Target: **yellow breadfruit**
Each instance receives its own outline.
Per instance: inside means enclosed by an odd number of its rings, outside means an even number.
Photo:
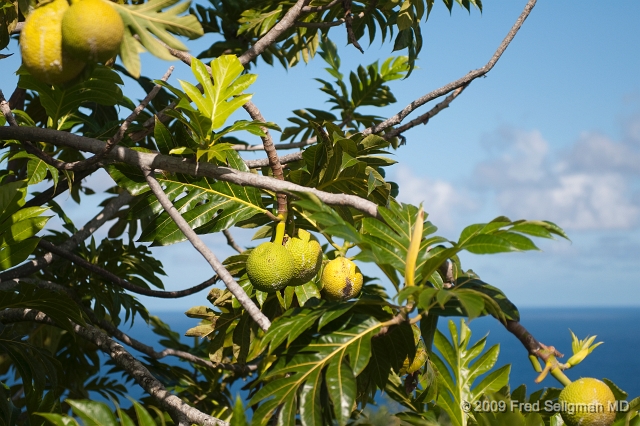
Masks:
[[[564,388],[560,394],[558,401],[561,405],[561,415],[565,423],[569,426],[609,426],[613,424],[616,414],[613,406],[615,403],[615,398],[610,388],[602,381],[592,378],[582,378],[571,383]]]
[[[413,359],[410,363],[409,357],[406,358],[399,372],[399,375],[409,374],[413,373],[419,369],[424,365],[428,358],[428,354],[426,350],[426,346],[421,338],[421,332],[418,326],[414,324],[412,327],[413,332],[416,351]]]
[[[40,80],[49,84],[59,84],[70,80],[78,75],[84,67],[85,63],[70,56],[62,47],[61,23],[64,13],[70,8],[66,0],[56,0],[37,8],[27,16],[25,23],[20,36],[20,45],[23,63],[31,75]]]
[[[294,277],[288,285],[295,286],[305,284],[311,280],[318,272],[322,263],[322,250],[320,244],[314,240],[310,240],[311,234],[305,230],[299,228],[298,233],[298,238],[291,238],[286,242],[285,247],[293,257],[295,270]]]
[[[324,268],[321,279],[323,287],[323,292],[327,299],[337,301],[346,301],[358,295],[362,287],[363,281],[363,277],[358,267],[349,259],[343,257],[339,257],[327,263]]]
[[[274,292],[285,288],[293,277],[295,269],[293,257],[284,246],[270,242],[266,242],[261,244],[253,250],[247,258],[246,267],[248,277],[255,289],[265,292]]]
[[[119,14],[108,0],[75,0],[66,12],[62,20],[62,34],[63,46],[75,57],[86,61],[105,62],[116,55],[122,42],[124,34],[124,24]]]

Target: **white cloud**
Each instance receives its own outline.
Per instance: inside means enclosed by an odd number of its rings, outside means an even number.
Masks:
[[[405,166],[399,165],[396,168],[395,179],[401,189],[398,198],[399,201],[416,205],[423,203],[424,209],[429,215],[429,220],[441,228],[450,229],[454,226],[454,218],[462,213],[471,211],[477,208],[477,203],[472,200],[469,195],[457,189],[449,182],[442,180],[416,176],[411,169]]]
[[[538,131],[523,131],[503,129],[492,136],[487,146],[493,151],[497,146],[500,150],[498,158],[485,161],[479,164],[474,172],[472,187],[494,191],[501,213],[516,218],[545,219],[553,221],[566,229],[628,229],[637,225],[640,218],[640,207],[634,199],[631,188],[640,176],[640,153],[632,144],[613,141],[602,134],[586,133],[569,149],[563,155],[550,151],[549,146]]]

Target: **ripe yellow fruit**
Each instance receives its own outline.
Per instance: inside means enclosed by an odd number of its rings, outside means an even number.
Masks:
[[[564,388],[560,394],[558,401],[561,405],[561,415],[565,423],[569,426],[610,426],[614,421],[616,413],[612,405],[615,404],[615,398],[610,388],[602,381],[592,378],[582,378],[571,383]]]
[[[323,271],[321,281],[323,288],[322,290],[327,299],[337,301],[346,301],[358,295],[363,285],[363,277],[358,267],[349,259],[343,257],[339,257],[328,262]]]
[[[87,61],[104,62],[115,56],[118,52],[124,36],[124,24],[119,14],[108,0],[75,0],[62,19],[62,29],[63,45],[66,50],[76,58]]]
[[[248,277],[255,289],[265,292],[275,292],[284,288],[289,284],[294,275],[295,270],[293,257],[284,246],[270,242],[265,242],[256,247],[250,254],[247,259],[246,266]]]
[[[310,281],[318,272],[322,264],[322,250],[318,241],[310,240],[311,234],[305,230],[299,228],[298,233],[298,238],[292,238],[288,239],[285,245],[286,249],[293,255],[295,271],[294,276],[289,285],[293,286],[301,285]]]
[[[428,358],[428,354],[426,350],[426,346],[424,342],[421,338],[421,332],[418,326],[414,324],[412,327],[416,349],[415,355],[411,364],[409,357],[406,358],[399,372],[399,375],[402,375],[414,373],[424,365]]]
[[[37,8],[27,16],[25,23],[20,36],[20,45],[23,63],[30,74],[39,80],[49,84],[59,84],[70,80],[77,76],[85,66],[84,62],[70,56],[62,47],[61,23],[64,13],[70,8],[66,0],[56,0]]]

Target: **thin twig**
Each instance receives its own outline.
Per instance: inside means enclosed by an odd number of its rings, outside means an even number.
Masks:
[[[289,154],[279,157],[280,163],[285,164],[297,161],[302,160],[302,156],[303,152],[301,151],[295,153]],[[250,168],[257,168],[269,166],[269,161],[268,157],[263,159],[253,160],[245,160],[245,164]]]
[[[319,6],[304,6],[301,11],[301,13],[306,14],[317,12],[321,12],[329,9],[335,5],[341,2],[343,0],[332,0],[331,2],[325,5]]]
[[[79,336],[95,344],[100,350],[109,355],[114,362],[132,376],[136,382],[166,410],[171,414],[172,418],[191,423],[208,426],[228,426],[228,423],[204,413],[185,403],[178,397],[167,391],[162,383],[152,375],[148,369],[122,346],[96,327],[90,325],[82,326],[73,323],[73,331]],[[28,321],[57,326],[53,320],[42,312],[30,309],[11,308],[0,311],[0,322],[5,323]]]
[[[58,183],[51,186],[46,190],[36,195],[25,203],[24,208],[40,206],[48,202],[62,193],[71,188],[66,177],[62,177],[58,182]],[[80,182],[84,179],[92,174],[101,167],[104,165],[100,162],[82,171],[76,172],[73,175],[73,181],[71,186],[76,182]]]
[[[151,169],[142,167],[142,170],[149,186],[155,196],[164,209],[194,247],[207,261],[229,290],[238,300],[247,312],[263,330],[267,331],[271,324],[270,320],[265,316],[217,258],[213,253],[191,228],[169,199],[158,182],[155,178]]]
[[[24,22],[20,22],[18,23],[17,23],[15,28],[11,31],[11,35],[19,34],[22,30],[24,26]]]
[[[426,125],[430,119],[443,110],[449,107],[450,103],[468,86],[464,85],[455,90],[450,94],[441,102],[434,106],[431,110],[408,122],[403,125],[386,132],[382,137],[386,140],[391,139],[416,126],[422,124]]]
[[[302,11],[303,7],[307,6],[310,0],[298,0],[287,12],[279,22],[273,27],[249,49],[241,55],[238,58],[243,65],[247,64],[264,52],[269,46],[275,42],[280,35],[293,26],[300,15]]]
[[[335,21],[327,22],[301,22],[299,21],[295,23],[295,27],[300,27],[318,29],[322,29],[329,28],[341,25],[347,21],[344,17],[340,19]]]
[[[248,186],[276,192],[285,192],[290,195],[296,192],[307,192],[315,195],[323,202],[329,205],[351,207],[370,216],[379,218],[378,205],[368,200],[354,195],[339,193],[330,193],[309,187],[305,187],[288,181],[281,181],[268,176],[263,176],[209,163],[197,163],[192,160],[154,153],[147,153],[134,150],[118,145],[108,156],[111,160],[126,163],[141,168],[150,168],[168,171],[174,173],[183,173],[195,176],[209,177],[243,186]],[[29,140],[36,139],[48,142],[57,145],[67,146],[90,152],[100,152],[104,145],[103,141],[54,130],[32,127],[20,127],[2,126],[0,130],[0,140],[7,139]]]
[[[298,142],[286,143],[274,144],[275,149],[279,150],[283,150],[299,148],[307,146],[313,144],[317,142],[317,138],[315,136],[306,140]],[[259,151],[264,149],[263,144],[257,145],[246,145],[238,144],[231,147],[237,151]]]
[[[232,235],[228,229],[227,230],[223,230],[223,233],[227,241],[227,244],[240,254],[244,251],[235,241]]]
[[[282,166],[279,160],[277,152],[270,134],[268,128],[264,127],[260,127],[264,134],[261,138],[263,142],[263,148],[267,156],[274,178],[280,180],[284,180]],[[259,109],[250,100],[243,105],[244,108],[254,121],[266,122]],[[286,218],[287,210],[287,195],[281,192],[276,192],[278,214],[282,215]]]
[[[203,282],[197,285],[183,290],[175,291],[167,291],[153,290],[138,286],[118,276],[107,270],[89,262],[77,255],[69,251],[56,246],[43,239],[37,244],[56,255],[67,259],[81,267],[103,277],[122,288],[134,293],[157,298],[167,298],[171,299],[185,297],[201,291],[217,283],[218,277],[214,276]]]
[[[18,126],[18,124],[15,119],[15,118],[12,113],[9,104],[6,100],[2,91],[1,89],[0,91],[0,109],[6,120],[9,124],[11,126]]]
[[[103,210],[85,224],[82,228],[66,241],[58,247],[67,251],[74,249],[79,243],[87,238],[108,221],[112,219],[124,205],[128,204],[133,198],[128,192],[124,191],[107,203]],[[12,269],[0,273],[0,282],[13,279],[27,276],[48,266],[55,260],[56,256],[52,253],[48,251],[44,256],[34,259]]]
[[[465,76],[427,94],[413,101],[398,113],[379,124],[366,129],[361,133],[365,135],[378,133],[391,126],[401,123],[404,118],[417,108],[460,87],[467,85],[472,81],[487,74],[495,65],[511,42],[522,25],[529,15],[537,0],[529,0],[522,13],[516,21],[513,26],[492,57],[486,65],[469,73]]]
[[[225,363],[215,363],[184,351],[167,348],[158,353],[151,347],[131,337],[116,327],[111,322],[104,320],[99,320],[95,314],[95,312],[88,307],[83,305],[77,294],[72,289],[50,281],[32,278],[21,278],[0,283],[0,291],[7,291],[12,290],[22,282],[52,291],[65,294],[77,303],[87,315],[93,324],[98,325],[110,334],[129,346],[155,359],[159,359],[169,356],[173,356],[195,364],[214,369],[218,368],[243,374],[249,373],[257,369],[256,364],[249,364],[245,365]]]
[[[364,53],[363,49],[360,45],[354,32],[352,27],[353,21],[353,15],[351,11],[352,4],[352,0],[343,0],[343,7],[345,10],[345,14],[344,18],[346,25],[348,42],[352,44],[362,53]]]

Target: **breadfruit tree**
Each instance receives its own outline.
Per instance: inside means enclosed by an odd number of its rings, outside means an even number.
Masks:
[[[429,199],[421,207],[397,202],[398,186],[384,177],[394,151],[416,149],[402,133],[431,119],[495,66],[536,4],[530,0],[489,61],[480,68],[419,97],[390,118],[362,112],[396,102],[388,82],[407,85],[423,44],[421,30],[434,4],[434,0],[299,0],[295,1],[213,0],[209,3],[91,0],[36,2],[2,0],[0,48],[19,37],[21,61],[18,87],[0,90],[0,184],[0,421],[12,425],[115,425],[372,424],[374,412],[379,424],[526,425],[562,424],[560,411],[478,410],[479,403],[510,408],[509,401],[554,402],[562,389],[552,387],[527,395],[525,387],[509,387],[509,366],[496,367],[498,346],[485,349],[485,338],[471,344],[468,320],[491,315],[523,343],[539,381],[549,374],[566,386],[572,381],[563,373],[595,349],[594,339],[574,340],[574,355],[565,363],[553,346],[543,345],[520,324],[519,311],[503,292],[460,264],[459,252],[487,254],[537,249],[533,239],[567,237],[559,226],[537,218],[515,221],[503,216],[464,228],[457,241],[443,238],[428,219]],[[307,61],[326,61],[328,75],[318,80],[332,108],[322,111],[301,105],[287,123],[269,122],[269,106],[251,102],[251,86],[264,66],[292,67]],[[188,240],[213,270],[208,281],[176,291],[164,291],[162,263],[152,255],[149,244],[179,251],[173,244]],[[186,333],[195,339],[189,346],[136,295],[175,299],[198,293],[203,301],[185,314],[202,322]],[[73,223],[55,199],[67,191],[81,207],[91,203],[86,179],[103,168],[114,182],[99,214],[82,226]],[[375,39],[381,39],[401,54],[344,74],[332,35],[345,34],[353,54]],[[190,81],[171,82],[172,66],[163,76],[142,67],[139,54],[145,50],[161,59],[178,60],[193,73]],[[123,331],[137,318],[152,325],[164,349],[133,339]],[[220,260],[199,236],[222,232],[238,254]],[[627,411],[607,412],[602,424],[638,424],[636,398]],[[219,40],[196,56],[187,53],[187,40],[213,32]],[[255,228],[256,247],[243,249],[233,239],[233,228]],[[365,409],[379,403],[383,394],[403,407],[395,413]],[[148,93],[140,102],[126,96],[124,75]],[[481,13],[481,0],[456,0],[464,10]],[[64,231],[48,228],[47,221],[55,214],[65,222]],[[360,265],[376,265],[380,278],[363,275]],[[131,404],[126,398],[134,385],[145,393]],[[264,159],[243,159],[243,152],[262,150]],[[108,237],[97,242],[92,234],[108,225]],[[616,401],[628,395],[607,381]],[[232,114],[243,109],[247,118],[231,121]],[[449,337],[436,327],[448,320]],[[459,326],[447,317],[462,317]],[[454,1],[443,0],[450,12]]]

